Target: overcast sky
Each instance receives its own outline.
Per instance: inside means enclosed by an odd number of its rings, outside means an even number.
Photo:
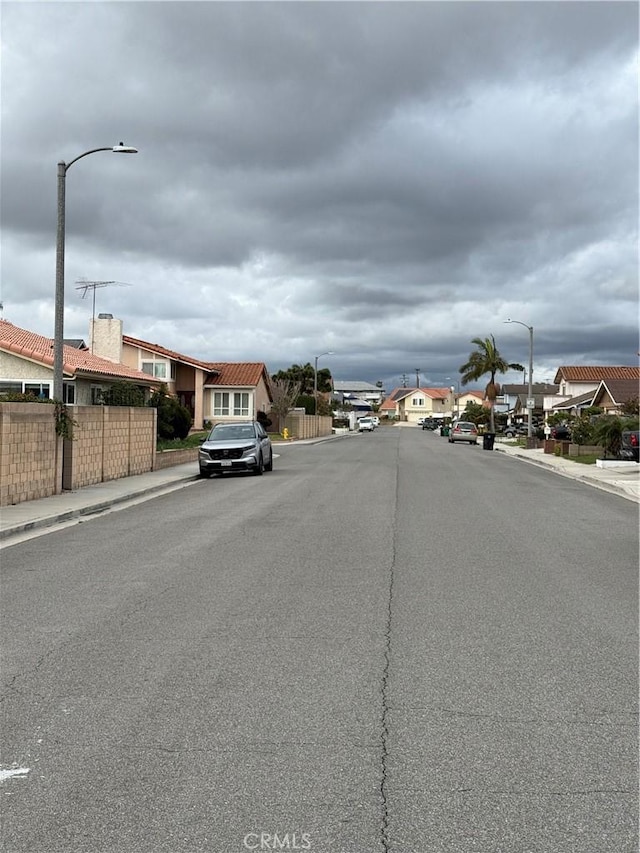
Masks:
[[[528,364],[529,331],[503,322],[510,317],[534,328],[534,381],[551,380],[560,364],[638,364],[638,4],[632,2],[110,2],[2,2],[2,316],[18,326],[52,337],[54,321],[57,162],[120,141],[140,149],[136,156],[98,152],[72,165],[66,177],[66,336],[88,339],[93,297],[77,289],[78,279],[118,282],[95,290],[95,310],[122,318],[126,333],[208,361],[264,361],[270,371],[318,359],[337,379],[380,380],[390,389],[420,372],[421,384],[449,385],[472,349],[471,338],[493,335],[506,360]]]

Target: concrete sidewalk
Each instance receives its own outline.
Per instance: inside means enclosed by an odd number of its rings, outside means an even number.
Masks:
[[[552,470],[558,474],[619,495],[640,504],[640,467],[639,463],[623,462],[611,467],[601,468],[594,465],[586,465],[573,461],[567,457],[559,457],[549,454],[545,454],[543,449],[535,449],[531,450],[512,445],[512,443],[496,441],[494,445],[494,451],[505,453],[514,458]]]
[[[189,486],[198,481],[197,463],[193,462],[161,470],[102,483],[54,496],[0,508],[0,541],[19,534],[90,516],[122,503]],[[627,463],[618,467],[600,468],[580,464],[564,458],[544,454],[543,450],[528,450],[497,441],[493,452],[505,453],[517,460],[547,468],[561,475],[616,494],[640,504],[640,465]],[[341,437],[334,436],[323,439],[314,439],[286,444],[312,444]],[[347,438],[359,438],[358,434],[350,434]],[[275,443],[276,452],[281,443]]]

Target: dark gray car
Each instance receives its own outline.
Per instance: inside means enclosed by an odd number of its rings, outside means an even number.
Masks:
[[[199,449],[199,467],[201,476],[208,477],[215,473],[225,473],[241,471],[250,471],[257,475],[262,475],[264,471],[271,471],[273,467],[273,454],[271,441],[262,426],[256,422],[245,422],[215,425]]]

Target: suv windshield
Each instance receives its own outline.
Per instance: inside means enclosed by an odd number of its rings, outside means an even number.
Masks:
[[[229,424],[231,425],[216,425],[211,432],[207,440],[210,441],[228,441],[254,439],[255,435],[254,427],[250,424],[238,425]]]

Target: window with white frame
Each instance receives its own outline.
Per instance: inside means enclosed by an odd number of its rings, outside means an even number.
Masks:
[[[150,359],[142,360],[141,365],[141,370],[146,374],[158,379],[167,379],[170,374],[170,363],[165,360],[159,360],[154,357]]]
[[[30,380],[23,381],[21,380],[4,380],[0,382],[0,394],[7,393],[30,394],[39,399],[50,399],[52,390],[50,382],[42,382]],[[65,384],[64,388],[68,387]],[[68,402],[65,398],[65,402]]]
[[[240,416],[245,417],[249,416],[249,392],[236,392],[234,395],[234,401],[233,412],[234,416]]]
[[[228,392],[214,392],[214,408],[213,412],[214,416],[227,416],[230,414],[229,403],[229,398],[230,396]]]
[[[417,407],[424,406],[424,398],[413,398],[412,402],[412,406]]]

